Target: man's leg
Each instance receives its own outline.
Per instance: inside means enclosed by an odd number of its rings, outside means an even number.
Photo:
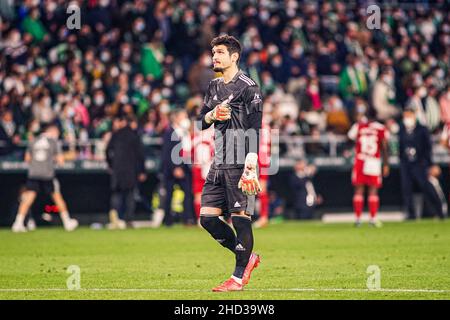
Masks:
[[[407,217],[407,219],[411,219],[409,220],[415,219],[415,215],[413,203],[413,183],[414,183],[408,168],[407,169],[406,165],[401,165],[400,171],[401,175],[402,196],[403,196],[404,209],[406,213]]]
[[[361,216],[363,211],[364,205],[364,186],[362,185],[356,185],[355,188],[353,199],[353,207],[355,215],[355,225],[358,226],[361,224]]]
[[[433,214],[436,215],[442,219],[444,218],[444,215],[441,201],[436,191],[433,186],[429,181],[427,175],[427,171],[419,169],[415,171],[415,175],[417,179],[417,183],[420,189],[423,193],[425,197],[427,197],[430,203],[432,204]]]
[[[15,232],[22,232],[26,231],[24,224],[24,219],[25,221],[26,216],[30,209],[36,197],[37,193],[38,192],[34,191],[28,190],[29,191],[25,191],[22,197],[15,220],[14,225],[13,223],[12,230]]]
[[[185,178],[180,181],[180,185],[184,193],[183,209],[183,223],[188,224],[194,224],[195,220],[195,217],[193,204],[192,181],[191,172],[187,172]]]
[[[236,231],[237,235],[237,241],[235,249],[236,257],[236,261],[235,270],[233,276],[238,282],[242,280],[244,276],[244,272],[249,260],[252,253],[254,243],[254,239],[252,229],[251,217],[244,212],[246,211],[240,211],[231,215],[232,223]]]
[[[135,189],[130,189],[125,191],[124,190],[124,195],[125,199],[124,204],[125,202],[125,215],[124,219],[127,223],[133,221],[135,212],[136,204],[134,196]]]
[[[376,219],[380,204],[380,202],[378,194],[378,188],[374,186],[370,186],[368,191],[369,193],[368,199],[368,203],[370,218],[370,223],[374,226],[381,227],[381,223]]]
[[[258,195],[258,196],[260,203],[260,210],[259,214],[260,216],[258,220],[254,224],[256,228],[266,227],[269,223],[269,195],[267,185],[267,179],[260,179],[261,191]]]
[[[174,184],[175,183],[173,180],[169,179],[169,180],[164,181],[164,186],[165,192],[163,208],[164,210],[164,218],[163,222],[166,226],[170,226],[173,224],[172,207],[171,209]]]
[[[234,232],[230,226],[225,222],[218,217],[222,214],[222,209],[218,208],[210,207],[202,207],[200,213],[200,223],[203,228],[208,231],[211,236],[224,247],[230,250],[234,255],[237,241],[236,236]]]
[[[74,219],[71,219],[68,211],[66,203],[63,198],[61,193],[58,191],[56,191],[51,194],[51,196],[54,202],[57,206],[59,210],[61,219],[63,223],[64,227],[67,231],[73,231],[78,226],[78,222]]]

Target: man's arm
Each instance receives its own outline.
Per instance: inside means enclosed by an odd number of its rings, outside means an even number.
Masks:
[[[426,163],[427,168],[431,166],[433,164],[432,155],[432,143],[429,131],[426,127],[422,127],[423,133],[424,152],[424,156]]]
[[[64,160],[64,156],[62,150],[62,145],[60,141],[56,141],[55,150],[55,159],[58,166],[63,166],[65,161]]]
[[[106,161],[108,165],[109,168],[112,169],[113,160],[114,154],[114,146],[116,138],[116,135],[113,133],[107,145],[106,150]]]
[[[136,166],[137,164],[138,178],[141,183],[142,182],[146,180],[145,161],[144,148],[143,144],[139,135],[136,135],[135,143],[136,145],[136,152],[137,158],[136,156],[137,162]]]
[[[387,139],[383,139],[382,142],[382,148],[383,166],[383,176],[386,177],[390,174],[389,159],[389,147]]]
[[[243,193],[249,195],[255,195],[262,190],[258,179],[258,171],[257,166],[258,162],[259,140],[260,130],[262,126],[262,98],[260,90],[257,86],[251,86],[246,89],[243,98],[246,109],[247,122],[246,130],[255,130],[255,135],[251,134],[248,136],[256,136],[256,141],[248,141],[247,148],[248,153],[246,155],[244,171],[239,182],[238,187],[241,188]]]
[[[225,121],[231,119],[231,108],[227,107],[228,99],[224,101],[212,109],[211,98],[210,100],[211,94],[211,83],[210,83],[204,98],[203,105],[199,115],[198,120],[201,124],[198,129],[204,130],[210,127],[214,122],[219,121]],[[232,97],[230,95],[230,100]]]

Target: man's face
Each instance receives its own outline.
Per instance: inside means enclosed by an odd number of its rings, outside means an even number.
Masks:
[[[213,70],[216,72],[222,72],[228,68],[234,63],[236,63],[237,59],[239,55],[236,53],[230,54],[226,46],[224,45],[218,45],[213,47],[212,51],[213,59]]]
[[[59,131],[58,127],[54,126],[53,126],[48,129],[48,135],[52,138],[57,140],[59,137]]]

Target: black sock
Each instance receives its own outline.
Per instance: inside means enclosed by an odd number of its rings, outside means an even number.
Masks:
[[[200,222],[203,228],[209,232],[213,238],[226,248],[235,253],[236,241],[236,237],[234,232],[231,227],[217,216],[200,216]]]
[[[251,220],[247,217],[239,216],[232,216],[232,222],[234,227],[237,233],[237,244],[235,249],[236,255],[236,266],[235,271],[233,275],[238,278],[242,278],[253,249],[253,237]]]

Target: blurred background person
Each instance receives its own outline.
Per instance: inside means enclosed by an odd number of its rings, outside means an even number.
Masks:
[[[431,143],[430,134],[427,128],[418,122],[414,109],[405,109],[403,113],[403,120],[400,127],[399,138],[400,165],[402,192],[403,200],[407,218],[411,220],[421,218],[422,212],[416,213],[413,197],[413,191],[417,188],[429,201],[433,215],[443,217],[441,201],[438,196],[435,190],[429,181],[428,176],[429,169],[433,164],[431,154]]]
[[[143,148],[140,138],[133,130],[130,125],[132,121],[124,117],[120,117],[115,121],[116,131],[114,131],[108,143],[106,150],[106,158],[111,174],[111,208],[109,213],[110,223],[108,226],[111,229],[125,229],[126,223],[132,226],[136,204],[134,196],[139,181],[143,182],[146,178]],[[123,204],[125,208],[125,215],[120,215],[122,207]]]
[[[171,122],[170,126],[165,130],[163,138],[162,161],[161,159],[162,166],[164,193],[164,211],[165,215],[163,223],[167,226],[172,226],[175,220],[172,210],[172,197],[174,193],[174,188],[177,183],[179,185],[184,194],[183,207],[182,222],[187,225],[194,225],[194,215],[192,185],[192,172],[190,166],[192,148],[190,132],[191,124],[186,111],[181,108],[172,112],[170,116]]]

